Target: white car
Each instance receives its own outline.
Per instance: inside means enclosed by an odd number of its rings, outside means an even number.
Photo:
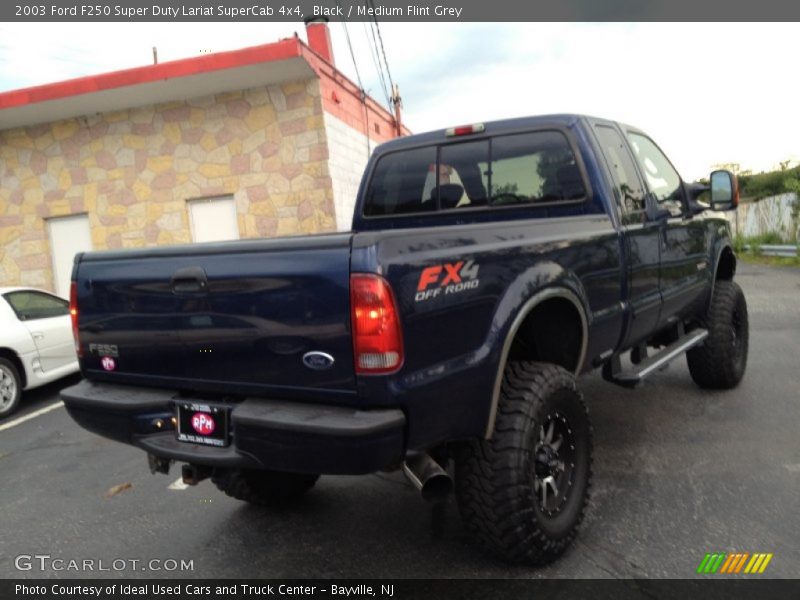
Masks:
[[[0,287],[0,418],[7,416],[18,407],[22,391],[43,385],[75,372],[79,369],[72,332],[68,301],[42,290],[18,287]]]

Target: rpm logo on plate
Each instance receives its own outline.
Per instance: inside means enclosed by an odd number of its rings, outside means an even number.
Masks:
[[[480,266],[472,260],[430,266],[424,269],[420,275],[414,300],[418,302],[445,295],[457,294],[469,290],[477,288],[479,284],[478,274]]]
[[[201,412],[195,412],[191,418],[191,424],[196,433],[205,436],[210,435],[214,432],[216,425],[213,417],[209,414]]]

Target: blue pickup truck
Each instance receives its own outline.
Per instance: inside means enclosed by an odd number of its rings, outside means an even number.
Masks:
[[[173,462],[181,462],[184,481],[193,484],[207,478],[232,497],[263,505],[292,502],[310,489],[321,474],[360,474],[401,468],[427,499],[440,500],[453,490],[465,524],[486,547],[511,561],[540,565],[559,556],[574,538],[586,508],[591,476],[592,428],[576,377],[597,368],[609,382],[630,387],[685,353],[692,379],[703,388],[736,387],[744,374],[749,344],[746,299],[733,279],[736,265],[727,222],[717,211],[735,208],[739,197],[735,177],[727,171],[711,172],[709,185],[685,183],[657,145],[640,130],[608,120],[562,114],[476,124],[396,139],[375,149],[361,182],[351,231],[327,235],[87,253],[75,257],[70,309],[83,381],[61,393],[71,416],[86,429],[145,450],[152,471],[167,473]]]

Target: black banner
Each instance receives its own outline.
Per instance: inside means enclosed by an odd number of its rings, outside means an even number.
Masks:
[[[783,0],[761,0],[757,2],[728,2],[724,0],[564,0],[438,0],[434,2],[422,0],[154,0],[150,2],[137,0],[13,0],[0,3],[0,20],[8,22],[62,22],[73,21],[96,22],[275,22],[279,21],[296,22],[319,16],[326,16],[332,21],[367,21],[372,20],[406,22],[503,22],[608,21],[697,21],[710,22],[733,21],[800,21],[800,3]]]
[[[440,579],[388,580],[91,580],[3,580],[0,584],[0,599],[73,600],[111,600],[150,599],[189,600],[228,598],[232,600],[310,599],[323,600],[410,600],[414,599],[459,600],[482,599],[512,600],[518,598],[542,600],[561,600],[575,598],[589,598],[593,600],[664,599],[690,600],[695,599],[712,600],[765,599],[772,598],[793,599],[800,598],[800,580],[738,579],[707,579],[692,580],[517,580],[513,579],[453,580]]]

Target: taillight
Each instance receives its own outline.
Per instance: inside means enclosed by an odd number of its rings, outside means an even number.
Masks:
[[[75,281],[72,281],[70,288],[70,296],[69,311],[71,319],[72,332],[74,340],[75,350],[79,358],[82,354],[78,333],[78,315],[77,292],[77,285]]]
[[[390,286],[382,277],[370,274],[353,274],[350,281],[351,287],[351,312],[354,346],[354,353],[356,374],[383,374],[397,371],[403,363],[403,346],[399,315]]]

